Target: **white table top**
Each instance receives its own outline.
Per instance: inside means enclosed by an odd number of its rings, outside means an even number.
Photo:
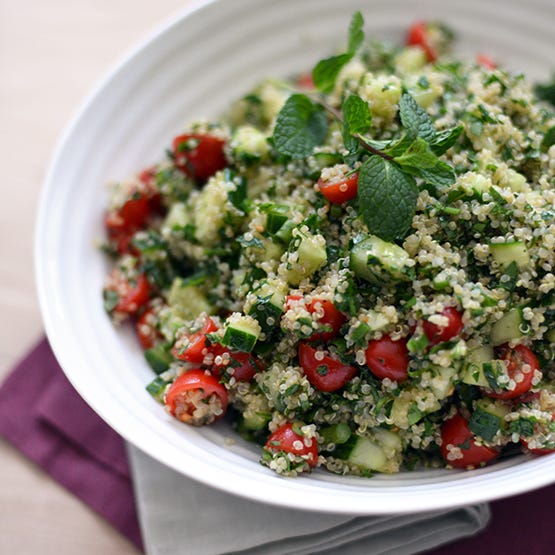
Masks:
[[[82,99],[98,79],[151,29],[186,4],[188,0],[157,0],[153,2],[139,2],[132,0],[96,0],[92,2],[69,0],[0,0],[0,147],[2,166],[0,217],[0,379],[41,335],[42,327],[35,293],[32,254],[34,223],[41,183],[58,137]],[[74,555],[96,555],[100,553],[137,554],[137,550],[105,521],[9,445],[0,441],[0,553]]]

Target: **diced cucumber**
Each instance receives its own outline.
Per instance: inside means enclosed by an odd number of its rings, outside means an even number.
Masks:
[[[295,222],[291,220],[287,220],[279,229],[275,234],[276,238],[285,244],[289,244],[292,238],[293,230],[296,226]]]
[[[463,371],[462,376],[462,381],[467,384],[483,387],[488,387],[488,382],[483,371],[483,363],[487,363],[492,361],[494,357],[493,347],[489,345],[484,345],[469,351]]]
[[[521,308],[514,308],[508,312],[499,320],[492,325],[491,333],[490,335],[491,343],[495,346],[514,340],[518,339],[526,335],[526,321],[524,320]]]
[[[333,453],[337,456],[362,469],[370,470],[387,473],[395,472],[399,466],[399,456],[402,450],[402,445],[398,435],[388,430],[382,429],[376,429],[372,431],[373,438],[356,435],[352,435],[346,443],[342,445]]]
[[[242,416],[242,422],[244,427],[248,430],[261,430],[265,428],[271,418],[271,413],[253,412],[249,412],[245,411]]]
[[[168,295],[168,303],[174,310],[174,314],[186,320],[191,320],[197,317],[203,312],[209,314],[213,314],[213,308],[208,301],[205,295],[199,287],[192,285],[186,285],[183,279],[179,277],[174,279]]]
[[[526,181],[526,177],[522,174],[511,168],[507,168],[505,173],[506,179],[503,184],[507,186],[514,192],[526,192],[531,190]]]
[[[253,317],[240,315],[237,313],[230,316],[225,323],[225,330],[222,343],[233,350],[245,352],[250,352],[254,347],[261,333],[261,328],[259,324]]]
[[[513,242],[499,243],[491,243],[489,246],[493,259],[503,268],[507,268],[513,261],[520,270],[530,264],[530,256],[527,248],[524,242],[518,241],[511,241]]]
[[[322,437],[327,444],[332,443],[336,445],[340,445],[346,443],[351,436],[351,430],[348,424],[344,423],[339,423],[337,424],[320,429],[319,432]]]
[[[393,243],[386,242],[376,236],[369,236],[354,245],[350,254],[350,266],[357,276],[373,283],[378,284],[392,279],[397,280],[401,280],[406,279],[406,271],[410,266],[411,259],[408,253],[401,247]]]
[[[381,447],[375,442],[365,437],[357,436],[353,436],[354,440],[348,456],[344,458],[350,463],[364,469],[381,471],[381,469],[385,468],[387,463],[387,457],[382,447]]]
[[[257,248],[258,247],[253,247],[252,250],[255,255],[253,258],[260,262],[269,261],[275,260],[273,261],[279,262],[280,259],[285,250],[282,244],[278,243],[274,241],[270,238],[261,238],[262,246]]]
[[[169,369],[158,376],[147,385],[145,389],[157,402],[162,403],[164,402],[164,394],[168,385],[173,382],[176,377],[176,373],[173,369]]]
[[[501,430],[506,428],[505,416],[511,411],[506,405],[487,399],[481,399],[476,402],[474,411],[469,421],[470,430],[475,434],[481,437],[487,441],[492,441],[495,435]]]
[[[327,262],[326,242],[322,235],[305,232],[297,230],[297,235],[294,240],[297,257],[295,261],[288,260],[285,276],[288,282],[292,285],[297,285],[304,279],[312,275]]]
[[[242,125],[235,130],[231,139],[230,144],[232,150],[232,154],[234,158],[246,164],[252,164],[258,162],[268,155],[270,149],[267,140],[267,136],[253,126],[249,125]]]
[[[288,207],[281,205],[276,205],[267,211],[266,226],[266,232],[272,235],[276,234],[289,218],[289,211]]]
[[[213,247],[219,245],[221,241],[221,233],[227,225],[238,226],[242,220],[242,210],[238,209],[236,205],[245,192],[241,189],[240,184],[235,182],[232,172],[225,171],[219,171],[212,175],[194,200],[192,210],[195,229],[195,237],[202,246]]]
[[[407,345],[409,352],[413,353],[423,353],[429,345],[429,341],[425,333],[420,334],[422,335],[414,335],[408,340]]]
[[[255,300],[246,313],[255,318],[258,322],[263,332],[268,333],[278,326],[284,309],[286,288],[282,282],[273,281],[264,281],[254,292],[255,296]]]
[[[398,67],[402,72],[407,73],[416,72],[426,65],[427,60],[425,52],[420,47],[407,47],[400,51],[394,58],[395,67]]]
[[[160,374],[168,369],[173,359],[169,346],[165,344],[160,344],[144,351],[145,358],[150,366],[156,374]]]
[[[165,219],[162,225],[162,229],[164,234],[166,229],[170,231],[178,229],[182,229],[188,224],[192,224],[192,218],[189,213],[186,204],[181,202],[174,202],[171,206]]]
[[[454,389],[455,378],[457,377],[457,369],[453,362],[452,365],[446,368],[438,366],[433,368],[433,372],[434,376],[431,380],[430,387],[435,397],[439,400],[445,399],[453,393]]]

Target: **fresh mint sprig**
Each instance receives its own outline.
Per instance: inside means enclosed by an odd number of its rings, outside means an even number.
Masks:
[[[387,241],[402,239],[410,228],[416,209],[420,183],[425,183],[436,188],[445,188],[455,181],[454,169],[439,157],[455,144],[464,129],[461,125],[437,132],[432,119],[410,94],[403,94],[399,102],[399,115],[401,131],[399,137],[389,140],[376,140],[369,136],[372,124],[371,111],[368,102],[353,92],[344,97],[340,110],[326,104],[324,96],[311,98],[305,94],[293,94],[287,101],[277,117],[272,142],[279,154],[295,159],[304,158],[312,154],[315,147],[323,143],[328,129],[328,117],[335,119],[341,124],[343,141],[348,154],[344,156],[345,163],[360,162],[358,182],[358,207],[360,215],[370,232]],[[321,61],[314,67],[313,76],[317,90],[325,94],[333,90],[339,71],[356,53],[364,41],[363,18],[358,11],[351,20],[347,52]]]
[[[364,41],[365,37],[363,28],[364,24],[364,20],[362,14],[358,11],[353,14],[349,28],[347,52],[324,59],[317,63],[313,70],[312,75],[314,84],[318,90],[324,94],[329,94],[333,89],[338,76],[341,70],[353,57]]]

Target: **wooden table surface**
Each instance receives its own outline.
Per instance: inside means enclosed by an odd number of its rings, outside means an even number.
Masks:
[[[139,2],[135,0],[0,0],[0,147],[2,167],[0,215],[0,379],[43,333],[35,291],[33,268],[33,232],[40,188],[57,139],[83,98],[99,78],[154,27],[187,4],[187,0],[162,0]],[[108,524],[5,442],[0,441],[0,553],[58,555],[138,554],[137,550]]]

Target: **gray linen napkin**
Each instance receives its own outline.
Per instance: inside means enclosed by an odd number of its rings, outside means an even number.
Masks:
[[[309,555],[315,553],[324,553],[328,555],[407,555],[417,553],[479,532],[488,524],[490,514],[488,505],[479,505],[447,511],[439,511],[409,515],[362,517],[307,512],[275,507],[247,500],[225,493],[189,479],[162,465],[129,444],[128,449],[140,522],[147,555],[174,555],[183,554],[206,555],[240,554],[245,555]]]

